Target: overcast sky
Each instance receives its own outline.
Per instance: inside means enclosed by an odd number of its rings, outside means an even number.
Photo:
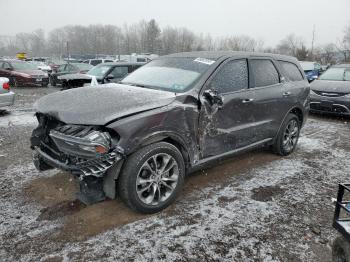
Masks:
[[[130,24],[144,19],[148,20],[154,17],[161,27],[168,25],[180,27],[184,26],[197,33],[209,33],[213,36],[222,36],[238,34],[244,34],[264,40],[266,46],[272,46],[288,34],[293,33],[303,37],[306,42],[310,44],[312,37],[313,24],[316,28],[316,44],[322,44],[335,41],[342,36],[344,27],[350,24],[350,0],[175,0],[171,1],[166,0],[58,0],[0,0],[1,19],[0,28],[0,35],[14,35],[19,32],[30,32],[41,27],[47,32],[51,29],[69,24],[75,24],[86,25],[95,23],[121,25],[125,23]]]

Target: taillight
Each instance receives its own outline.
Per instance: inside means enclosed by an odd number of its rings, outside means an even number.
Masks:
[[[7,81],[6,83],[3,83],[3,89],[8,90],[10,90],[10,85]]]

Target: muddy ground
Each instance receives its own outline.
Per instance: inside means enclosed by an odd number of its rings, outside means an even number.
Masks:
[[[59,90],[54,88],[21,88],[14,90],[17,94],[16,105],[0,115],[0,261],[199,261],[331,261],[331,243],[338,234],[332,227],[333,206],[330,199],[336,196],[337,184],[349,180],[349,158],[350,144],[348,119],[311,116],[303,130],[296,152],[287,158],[278,157],[264,148],[223,161],[215,167],[188,176],[182,193],[175,204],[159,214],[143,215],[131,211],[119,200],[111,200],[90,206],[86,206],[74,200],[78,182],[68,174],[57,170],[41,173],[37,172],[32,164],[29,138],[31,131],[36,124],[32,110],[33,102],[42,95]]]

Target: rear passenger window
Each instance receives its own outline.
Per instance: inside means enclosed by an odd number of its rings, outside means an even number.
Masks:
[[[251,60],[250,62],[255,81],[255,87],[260,87],[272,85],[279,83],[279,75],[276,69],[271,60],[259,59],[260,60],[256,59],[257,60]]]
[[[214,77],[212,80],[211,85],[213,88],[217,89],[219,93],[225,93],[232,92],[248,88],[248,69],[246,59],[242,60],[236,60],[230,61],[224,65]]]
[[[303,77],[300,71],[296,65],[292,63],[284,61],[279,61],[279,62],[284,70],[286,74],[291,81],[299,81],[303,80]]]

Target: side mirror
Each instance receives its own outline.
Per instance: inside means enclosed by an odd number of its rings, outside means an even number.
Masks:
[[[110,74],[105,77],[106,80],[110,80],[114,79],[114,75]]]
[[[286,81],[286,78],[283,76],[280,77],[280,82],[283,83],[287,82]]]
[[[13,71],[13,68],[9,67],[3,69],[7,70],[12,71]]]
[[[223,100],[222,97],[216,90],[208,89],[209,90],[205,90],[203,94],[204,96],[209,102],[211,106],[216,105],[217,105],[219,109],[222,108],[223,104]]]

